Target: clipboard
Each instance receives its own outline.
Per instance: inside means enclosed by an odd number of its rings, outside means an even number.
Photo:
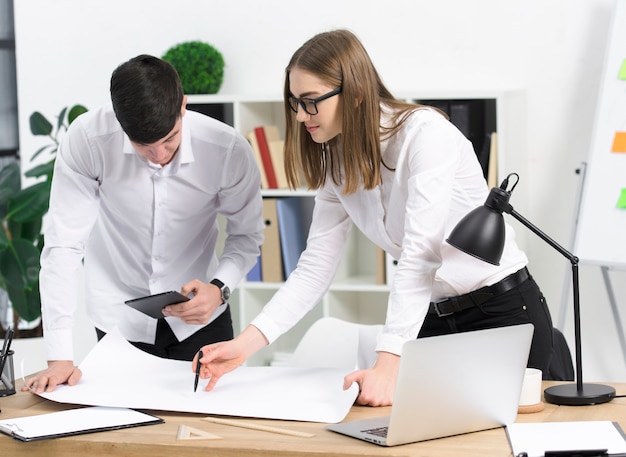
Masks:
[[[125,301],[125,304],[147,315],[156,319],[163,318],[162,308],[168,305],[184,302],[189,300],[189,298],[176,291],[169,291],[153,295],[133,299]]]
[[[0,421],[0,431],[20,441],[26,442],[84,434],[164,423],[164,420],[158,417],[128,408],[104,407],[94,406],[32,416],[14,418]]]

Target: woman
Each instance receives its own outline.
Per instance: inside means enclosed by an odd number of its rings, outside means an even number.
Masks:
[[[201,378],[211,378],[206,389],[211,390],[222,375],[240,365],[246,358],[284,333],[315,305],[328,289],[338,265],[350,228],[354,224],[373,242],[398,260],[388,301],[386,321],[377,344],[377,359],[373,367],[348,374],[345,379],[345,388],[355,381],[361,386],[357,404],[377,406],[391,405],[402,345],[408,340],[419,337],[531,322],[535,329],[529,365],[547,372],[552,351],[552,323],[545,300],[526,268],[527,257],[515,244],[513,230],[507,226],[507,239],[500,266],[495,266],[471,257],[445,243],[446,237],[463,215],[484,203],[488,189],[471,143],[436,109],[397,101],[384,86],[363,46],[353,34],[344,29],[318,34],[296,51],[286,69],[284,92],[286,120],[285,160],[288,179],[293,188],[302,175],[309,188],[318,189],[307,247],[287,281],[250,325],[232,341],[205,346],[201,363]],[[480,288],[480,295],[466,296]],[[452,296],[456,299],[435,304]]]

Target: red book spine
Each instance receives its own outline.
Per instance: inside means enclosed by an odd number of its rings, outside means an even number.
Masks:
[[[261,157],[268,183],[268,188],[274,189],[278,188],[277,180],[274,171],[271,158],[270,152],[269,145],[266,138],[265,132],[263,127],[256,127],[254,130],[257,139],[258,145],[260,151]]]

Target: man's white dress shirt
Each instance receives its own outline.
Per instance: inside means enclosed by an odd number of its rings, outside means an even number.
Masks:
[[[84,257],[85,299],[88,314],[98,328],[106,332],[117,326],[128,341],[154,343],[157,321],[125,305],[125,300],[170,290],[178,290],[190,280],[197,279],[206,282],[215,276],[233,289],[256,261],[263,238],[262,208],[259,171],[248,142],[227,125],[192,111],[186,111],[182,121],[182,143],[172,162],[165,166],[152,164],[136,153],[115,117],[113,109],[109,106],[82,115],[72,123],[57,152],[49,210],[44,223],[44,248],[42,253],[40,281],[44,330],[48,360],[71,360],[73,356],[72,327],[79,294],[79,270]],[[167,317],[168,322],[180,341],[200,329],[202,325],[187,325],[180,318]],[[218,240],[218,213],[227,221],[223,253],[218,260],[215,251]],[[211,319],[215,319],[226,307],[220,306]]]

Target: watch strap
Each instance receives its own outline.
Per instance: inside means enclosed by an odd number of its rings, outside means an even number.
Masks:
[[[219,288],[221,293],[222,303],[227,303],[230,297],[230,289],[220,280],[216,278],[214,278],[209,282]]]

